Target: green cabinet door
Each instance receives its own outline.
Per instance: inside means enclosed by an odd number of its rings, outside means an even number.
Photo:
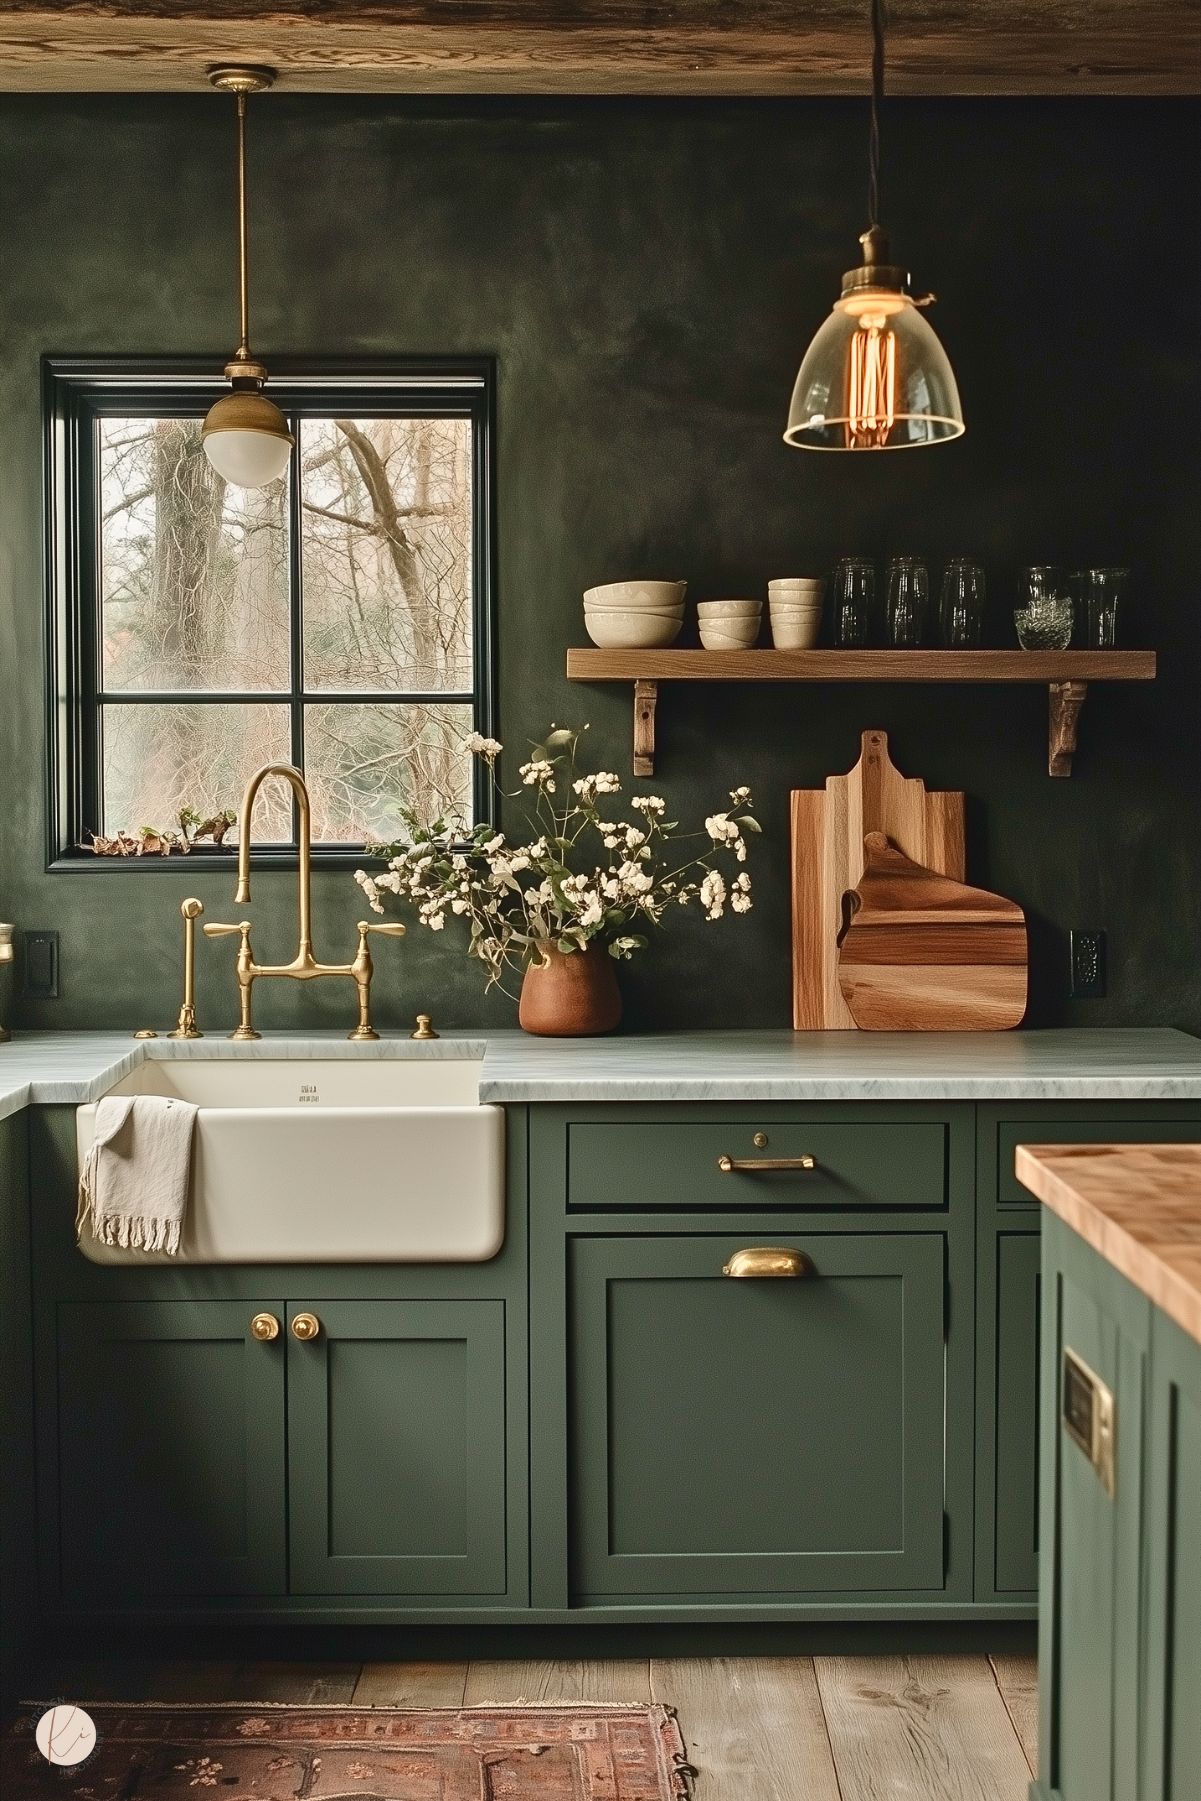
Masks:
[[[330,1301],[289,1306],[290,1325],[303,1310],[320,1320],[317,1335],[305,1343],[288,1334],[288,1396],[292,1592],[297,1594],[502,1595],[506,1587],[505,1326],[503,1301]]]
[[[70,1603],[104,1597],[127,1606],[156,1600],[282,1594],[286,1581],[283,1339],[258,1343],[249,1330],[253,1315],[267,1307],[282,1320],[281,1303],[172,1301],[139,1303],[61,1304],[58,1311],[58,1400],[54,1446],[58,1476],[58,1557],[63,1601]]]
[[[1201,1793],[1201,1346],[1161,1313],[1155,1312],[1152,1327],[1146,1546],[1148,1555],[1146,1771],[1141,1795],[1163,1801],[1194,1801]]]
[[[576,1599],[620,1595],[797,1597],[801,1595],[936,1590],[943,1584],[944,1242],[940,1234],[869,1234],[771,1237],[804,1253],[810,1266],[802,1278],[727,1278],[722,1268],[746,1240],[704,1236],[575,1239],[570,1246],[572,1369],[572,1584]]]
[[[1145,1298],[1053,1215],[1046,1216],[1043,1233],[1042,1490],[1039,1653],[1041,1794],[1063,1801],[1139,1801],[1140,1619],[1141,1610],[1143,1401],[1147,1380],[1150,1310]],[[1068,1426],[1088,1417],[1080,1399],[1100,1382],[1113,1397],[1113,1491]],[[1086,1371],[1068,1381],[1068,1352]]]
[[[1034,1593],[1038,1578],[1038,1478],[1040,1237],[1036,1233],[999,1233],[996,1244],[995,1396],[995,1450],[994,1483],[995,1551],[994,1584],[998,1593]]]

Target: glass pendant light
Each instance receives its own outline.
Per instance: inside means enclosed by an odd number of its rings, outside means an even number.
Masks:
[[[225,369],[232,391],[218,400],[208,412],[201,433],[210,464],[229,482],[243,488],[260,488],[279,477],[286,468],[294,441],[281,412],[263,393],[268,371],[251,353],[248,340],[248,254],[245,120],[247,95],[271,87],[275,72],[267,68],[223,66],[209,72],[213,85],[236,96],[240,294],[240,345]]]
[[[784,440],[794,447],[822,450],[883,450],[935,444],[961,436],[965,429],[955,376],[938,337],[918,309],[931,304],[935,296],[911,297],[908,271],[892,262],[888,237],[879,224],[879,113],[884,81],[884,0],[872,0],[873,53],[869,148],[869,228],[861,237],[863,263],[843,274],[841,295],[809,346],[796,378]]]

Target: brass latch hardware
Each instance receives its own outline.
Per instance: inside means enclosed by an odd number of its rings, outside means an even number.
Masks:
[[[274,1341],[280,1335],[280,1322],[276,1316],[268,1312],[255,1314],[250,1323],[250,1333],[255,1340],[264,1343]]]
[[[744,1248],[735,1252],[722,1269],[723,1276],[737,1279],[754,1278],[801,1278],[810,1273],[812,1266],[804,1253],[789,1247],[761,1246]]]
[[[816,1169],[816,1159],[810,1155],[793,1158],[773,1159],[769,1158],[737,1159],[724,1154],[717,1158],[717,1167],[723,1173],[740,1172],[809,1171]]]
[[[321,1324],[317,1316],[310,1312],[304,1311],[296,1314],[293,1318],[291,1324],[291,1333],[298,1341],[308,1342],[313,1340],[320,1334]]]
[[[1096,1472],[1106,1493],[1112,1498],[1115,1493],[1115,1402],[1112,1390],[1075,1352],[1065,1346],[1063,1353],[1062,1399],[1062,1423],[1065,1431],[1084,1453]]]

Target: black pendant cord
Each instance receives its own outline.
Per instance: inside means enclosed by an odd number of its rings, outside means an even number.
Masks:
[[[880,154],[879,115],[884,87],[886,0],[872,0],[871,10],[873,39],[872,76],[869,134],[868,223],[874,229],[879,226],[879,188]]]

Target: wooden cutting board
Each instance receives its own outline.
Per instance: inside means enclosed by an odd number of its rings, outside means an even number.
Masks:
[[[1015,902],[925,869],[894,846],[883,833],[871,833],[864,839],[864,874],[851,898],[852,912],[839,947],[838,977],[842,996],[858,1028],[869,1030],[1003,1030],[1018,1026],[1025,1012],[1027,995],[1027,938],[1024,914]]]
[[[828,777],[824,789],[792,791],[793,1021],[795,1030],[855,1029],[856,1023],[843,998],[838,979],[838,940],[843,924],[843,895],[856,888],[864,870],[863,842],[868,833],[881,832],[914,862],[960,882],[964,874],[964,795],[960,792],[928,792],[920,779],[903,777],[889,758],[887,734],[873,729],[862,733],[860,759],[847,774]]]

